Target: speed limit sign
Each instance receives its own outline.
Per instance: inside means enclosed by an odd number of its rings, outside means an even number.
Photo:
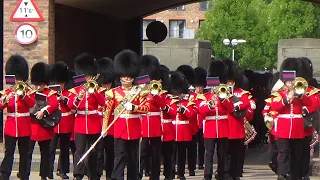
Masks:
[[[38,32],[36,28],[32,25],[28,23],[24,23],[20,25],[15,29],[15,38],[18,43],[24,45],[32,44],[33,43],[37,40],[38,36]]]

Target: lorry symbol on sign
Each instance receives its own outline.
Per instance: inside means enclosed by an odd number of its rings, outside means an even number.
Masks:
[[[10,20],[13,21],[30,21],[39,22],[44,20],[42,14],[41,14],[39,9],[34,1],[35,0],[20,0],[14,10],[10,17]]]

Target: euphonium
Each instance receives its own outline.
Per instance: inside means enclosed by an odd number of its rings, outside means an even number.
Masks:
[[[28,87],[27,84],[22,81],[17,81],[13,88],[14,88],[15,93],[18,95],[23,95],[25,94]]]
[[[227,85],[225,84],[221,84],[216,88],[214,93],[218,95],[219,97],[219,98],[223,99],[227,98],[230,94],[230,91]]]
[[[293,82],[293,88],[295,95],[296,95],[300,96],[305,94],[307,90],[308,86],[308,83],[304,78],[300,77],[296,77],[294,81]]]

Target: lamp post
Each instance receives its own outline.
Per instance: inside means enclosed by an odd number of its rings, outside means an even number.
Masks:
[[[236,60],[235,59],[234,57],[235,55],[234,50],[237,45],[240,44],[246,43],[246,40],[241,39],[237,40],[239,39],[232,39],[230,42],[230,39],[224,39],[223,42],[224,45],[229,46],[231,42],[232,54],[232,61]]]

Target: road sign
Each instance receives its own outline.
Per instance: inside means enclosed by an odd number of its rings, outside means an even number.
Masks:
[[[28,45],[34,43],[38,38],[38,32],[36,28],[32,25],[28,23],[24,23],[20,25],[15,29],[15,38],[18,43],[24,45]]]
[[[10,21],[21,21],[38,22],[43,21],[44,19],[39,9],[34,0],[19,0],[18,4],[17,5],[12,13],[10,17]]]

